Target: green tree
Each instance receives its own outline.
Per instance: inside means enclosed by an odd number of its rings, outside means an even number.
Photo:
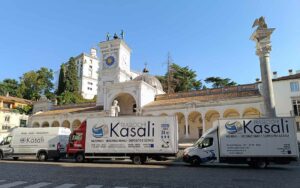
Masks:
[[[19,84],[17,80],[13,79],[5,79],[1,82],[0,83],[0,95],[4,96],[4,94],[5,96],[8,92],[10,96],[17,96],[17,91],[19,87]]]
[[[65,82],[65,64],[62,64],[60,70],[59,76],[58,87],[56,94],[59,95],[61,95],[65,90],[66,83]]]
[[[201,89],[202,85],[201,81],[200,80],[196,80],[197,75],[195,70],[189,69],[189,67],[188,66],[182,67],[176,64],[172,64],[171,67],[171,71],[173,79],[176,84],[174,91],[176,92],[183,91],[197,90]]]
[[[197,75],[195,71],[189,68],[188,66],[182,67],[176,64],[172,63],[170,67],[170,69],[169,73],[166,73],[165,76],[156,76],[161,83],[165,92],[166,91],[168,90],[168,84],[170,84],[170,88],[171,92],[178,92],[185,91],[198,90],[202,88],[202,83],[201,81],[196,79]],[[170,78],[170,79],[168,82],[168,78]],[[169,76],[170,73],[170,77]]]
[[[53,88],[53,82],[52,84],[53,76],[53,71],[43,67],[40,70],[36,71],[30,71],[26,73],[24,73],[22,77],[20,79],[20,86],[17,92],[18,92],[18,96],[30,100],[36,100],[40,98],[42,93],[43,94],[44,94],[48,97],[46,98],[51,98],[54,96],[52,92]]]
[[[237,85],[237,83],[228,78],[223,78],[225,79],[218,77],[209,77],[204,80],[207,83],[212,84],[213,89],[214,88],[218,88],[228,86],[233,86]]]
[[[78,83],[77,72],[77,68],[75,60],[73,57],[71,57],[68,62],[68,63],[65,76],[65,91],[74,92],[78,92],[79,88]]]

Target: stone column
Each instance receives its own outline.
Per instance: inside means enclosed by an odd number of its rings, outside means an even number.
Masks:
[[[206,129],[205,128],[205,117],[206,116],[202,115],[202,134],[205,133]]]
[[[265,22],[263,17],[260,18],[255,20],[253,27],[258,26],[256,30],[254,32],[251,37],[251,41],[252,40],[256,42],[256,55],[259,56],[260,66],[261,72],[262,88],[262,92],[264,100],[265,114],[266,117],[276,117],[275,106],[274,94],[273,89],[270,66],[269,57],[271,49],[271,44],[270,39],[272,32],[276,29],[272,28],[267,28],[267,24]]]
[[[188,138],[189,137],[188,128],[188,116],[189,115],[185,114],[185,131],[186,129],[185,134],[185,138]]]

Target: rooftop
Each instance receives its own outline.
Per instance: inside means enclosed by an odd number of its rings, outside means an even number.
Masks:
[[[16,103],[14,102],[26,104],[28,105],[31,105],[32,103],[32,101],[21,98],[10,96],[0,96],[0,101],[9,102]]]
[[[208,89],[186,92],[182,92],[170,94],[167,94],[157,95],[154,101],[146,105],[145,107],[159,106],[163,105],[167,105],[182,104],[194,101],[204,102],[231,99],[245,97],[257,96],[261,96],[261,95],[258,89],[257,84],[246,84],[248,85],[243,85],[227,87],[212,89]]]

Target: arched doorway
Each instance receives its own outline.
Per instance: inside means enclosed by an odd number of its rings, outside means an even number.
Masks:
[[[78,128],[81,124],[81,121],[79,120],[74,120],[72,124],[72,130],[74,130]]]
[[[251,107],[250,108],[246,108],[243,113],[243,117],[246,118],[257,118],[261,116],[261,114],[259,110],[255,108]]]
[[[50,127],[49,122],[45,121],[47,122],[43,122],[42,125],[42,127],[49,127],[49,125]]]
[[[213,122],[220,118],[220,113],[218,111],[214,110],[210,110],[206,112],[205,117],[205,123],[206,121],[205,125],[205,127],[206,125],[205,130],[209,130],[207,129],[212,128],[213,124]]]
[[[32,127],[36,128],[40,127],[40,124],[38,122],[34,122],[32,126]]]
[[[122,93],[118,95],[117,95],[114,100],[113,99],[110,105],[112,105],[113,101],[116,100],[118,101],[118,104],[120,108],[119,116],[124,115],[135,115],[137,110],[137,106],[136,101],[133,96],[127,93]]]
[[[175,113],[176,117],[177,115],[178,125],[178,131],[179,139],[181,139],[185,137],[185,130],[186,132],[185,127],[185,117],[183,113],[179,112]]]
[[[240,116],[240,114],[237,110],[233,109],[228,109],[224,111],[223,116],[225,118],[239,118]]]
[[[64,122],[63,120],[62,127],[69,128],[70,128],[70,122],[67,120],[65,120]]]
[[[59,127],[59,122],[57,121],[55,121],[53,122],[51,127]]]
[[[194,111],[190,113],[188,117],[188,123],[190,131],[190,133],[189,134],[191,139],[197,139],[201,137],[203,132],[202,117],[200,112]]]

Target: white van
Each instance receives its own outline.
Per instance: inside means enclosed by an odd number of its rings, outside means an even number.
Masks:
[[[12,131],[8,136],[4,138],[0,144],[0,159],[7,158],[12,158],[16,160],[20,157],[29,156],[34,156],[41,161],[44,161],[51,158],[51,159],[58,160],[66,154],[66,147],[70,133],[71,133],[70,129],[62,127],[51,127],[47,128],[17,128]]]

